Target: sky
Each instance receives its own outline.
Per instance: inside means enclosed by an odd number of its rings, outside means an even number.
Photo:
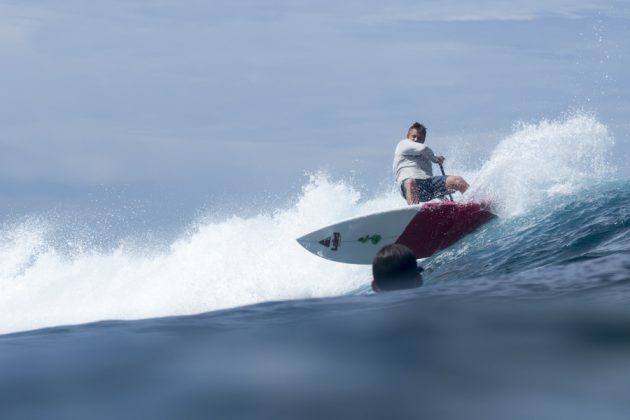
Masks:
[[[0,104],[0,222],[32,212],[77,208],[143,208],[157,219],[185,218],[202,208],[222,205],[255,206],[296,196],[310,173],[324,171],[338,178],[352,178],[367,190],[389,186],[393,148],[414,120],[427,124],[433,149],[451,151],[464,144],[470,166],[483,159],[516,123],[555,119],[579,109],[594,113],[616,137],[615,157],[620,177],[629,177],[630,123],[630,2],[585,0],[511,1],[377,1],[213,0],[209,1],[123,0],[86,1],[0,0],[0,91],[4,99]]]

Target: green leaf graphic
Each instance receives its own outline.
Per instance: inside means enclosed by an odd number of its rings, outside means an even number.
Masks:
[[[366,244],[364,243],[370,242],[374,245],[378,244],[381,240],[382,236],[378,234],[373,234],[375,235],[367,235],[363,237],[356,239],[360,242]]]

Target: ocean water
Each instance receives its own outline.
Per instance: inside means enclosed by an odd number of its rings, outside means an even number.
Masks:
[[[594,115],[577,112],[556,120],[515,125],[512,133],[501,140],[487,160],[476,167],[463,161],[450,162],[449,168],[467,178],[473,187],[462,199],[491,199],[498,217],[451,247],[425,260],[425,286],[415,290],[376,295],[370,291],[370,267],[329,262],[313,256],[294,242],[296,237],[337,220],[405,205],[392,187],[365,195],[351,183],[315,173],[294,200],[283,207],[262,210],[255,216],[210,213],[191,223],[174,240],[149,242],[128,236],[113,244],[100,244],[98,230],[78,233],[43,216],[28,216],[3,223],[0,238],[0,419],[169,418],[450,418],[627,419],[630,413],[630,181],[617,179],[610,163],[615,139]]]

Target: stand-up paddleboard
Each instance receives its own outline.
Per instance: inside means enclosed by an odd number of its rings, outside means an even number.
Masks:
[[[343,221],[310,233],[297,239],[302,246],[311,252],[323,258],[339,262],[357,264],[371,264],[375,255],[383,246],[394,243],[404,244],[412,250],[417,258],[425,258],[453,244],[470,232],[496,216],[489,211],[489,204],[477,202],[440,202],[409,206],[404,208],[367,215]]]

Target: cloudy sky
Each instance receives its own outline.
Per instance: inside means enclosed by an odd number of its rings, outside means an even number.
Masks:
[[[284,197],[299,191],[306,173],[323,169],[340,178],[355,173],[368,188],[388,180],[393,146],[411,122],[419,119],[429,126],[432,141],[448,150],[461,140],[476,146],[469,152],[480,159],[519,121],[532,122],[580,109],[592,112],[611,129],[617,140],[616,152],[621,176],[627,175],[630,77],[630,5],[628,1],[563,0],[533,1],[470,1],[354,0],[343,1],[247,0],[107,0],[96,2],[73,0],[0,0],[0,127],[0,221],[21,213],[96,200],[144,201],[190,209],[221,200],[237,202],[251,193]]]

